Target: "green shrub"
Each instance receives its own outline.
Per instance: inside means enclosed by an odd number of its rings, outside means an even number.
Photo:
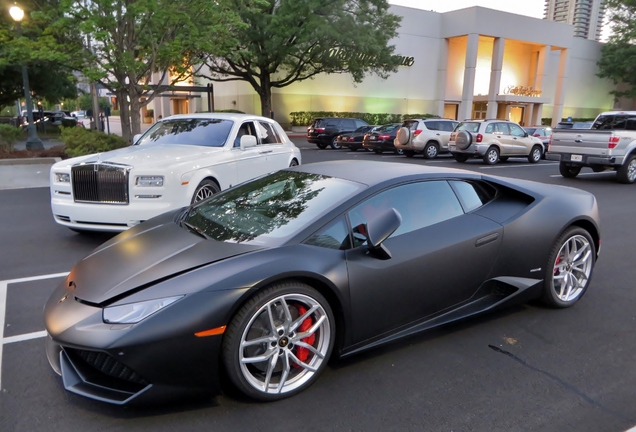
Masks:
[[[224,113],[230,113],[245,114],[245,112],[239,110],[233,109],[227,109],[225,110],[216,110],[213,112]]]
[[[431,114],[401,114],[379,113],[338,112],[328,111],[303,111],[299,112],[294,112],[290,113],[291,121],[291,126],[306,126],[311,124],[315,118],[330,117],[357,118],[363,120],[372,125],[378,125],[390,123],[400,123],[404,120],[410,118],[437,118],[438,116]]]
[[[74,127],[70,128],[62,128],[61,140],[65,143],[65,153],[70,157],[74,157],[96,153],[105,152],[111,150],[128,146],[128,144],[122,137],[79,127]]]
[[[9,150],[13,150],[13,147],[16,141],[19,140],[22,135],[22,129],[6,124],[0,124],[0,146],[5,148]]]

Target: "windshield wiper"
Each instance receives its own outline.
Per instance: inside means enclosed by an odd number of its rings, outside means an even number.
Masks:
[[[208,240],[212,238],[206,234],[202,229],[184,220],[183,219],[180,223],[181,226],[185,226],[188,230]]]

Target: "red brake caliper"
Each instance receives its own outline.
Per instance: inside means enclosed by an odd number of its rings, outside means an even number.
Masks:
[[[555,276],[559,275],[559,271],[556,267],[560,262],[561,261],[560,256],[558,256],[556,261],[555,264],[554,272],[553,272]]]
[[[296,357],[301,361],[305,363],[309,355],[309,349],[302,347],[296,347]],[[311,328],[313,321],[311,317],[307,317],[301,324],[298,328],[298,332],[304,332]],[[315,335],[313,334],[301,340],[309,345],[313,345],[315,341]],[[307,309],[300,305],[298,306],[299,316],[301,316],[307,312]],[[301,366],[294,363],[293,366],[297,368]]]

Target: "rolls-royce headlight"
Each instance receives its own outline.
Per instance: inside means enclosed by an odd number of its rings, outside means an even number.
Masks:
[[[56,183],[70,183],[70,174],[66,173],[60,173],[56,172],[55,174],[54,172],[54,178]]]
[[[107,307],[103,309],[103,322],[111,324],[134,324],[139,322],[182,298],[184,296],[176,296],[165,298],[152,300],[141,302],[115,306]]]
[[[136,178],[135,185],[141,187],[162,187],[164,182],[164,176],[137,176]]]

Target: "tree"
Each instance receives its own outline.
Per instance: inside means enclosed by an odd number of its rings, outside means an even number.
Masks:
[[[56,24],[60,16],[58,0],[26,0],[19,3],[25,12],[25,17],[21,24],[22,37],[17,37],[16,25],[5,9],[0,15],[0,106],[10,105],[24,96],[21,65],[26,63],[31,89],[35,99],[45,99],[54,103],[66,97],[75,97],[77,93],[75,84],[76,80],[72,73],[73,52],[77,51],[76,39],[59,31]]]
[[[394,55],[394,46],[388,44],[397,34],[400,18],[387,12],[389,4],[384,0],[231,0],[247,30],[235,33],[238,42],[234,49],[224,56],[210,54],[203,60],[209,71],[209,75],[201,72],[200,76],[219,82],[240,80],[248,82],[260,97],[262,115],[269,115],[272,109],[272,88],[282,88],[295,82],[309,79],[320,73],[349,73],[355,82],[361,82],[365,75],[372,72],[384,78],[397,69],[401,59]]]
[[[597,63],[599,70],[598,77],[607,78],[620,87],[610,93],[618,98],[623,97],[636,98],[636,0],[606,0],[611,24],[612,33],[607,42],[601,48],[601,58]]]
[[[78,29],[86,38],[84,54],[85,61],[81,70],[90,80],[99,82],[116,95],[119,103],[123,137],[130,142],[132,135],[140,132],[140,110],[169,86],[191,77],[200,52],[223,53],[227,42],[231,43],[232,37],[229,31],[233,21],[237,21],[232,10],[227,7],[225,0],[63,0],[67,15],[66,26]],[[153,74],[159,74],[158,89],[151,86]]]

